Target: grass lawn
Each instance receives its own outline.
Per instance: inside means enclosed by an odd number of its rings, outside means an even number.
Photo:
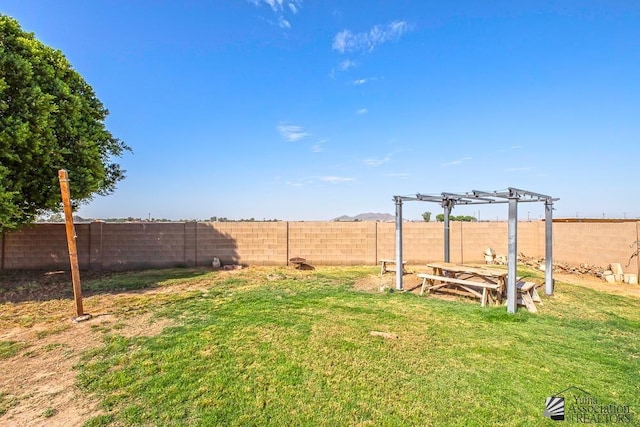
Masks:
[[[575,405],[575,399],[589,397],[596,406],[613,404],[630,409],[630,425],[640,425],[640,298],[613,295],[564,283],[557,283],[555,297],[545,297],[537,315],[522,309],[515,315],[506,314],[506,307],[482,307],[476,302],[446,300],[400,292],[364,292],[353,289],[354,281],[377,274],[377,267],[324,268],[307,273],[277,268],[176,275],[175,271],[130,273],[84,284],[88,291],[103,292],[119,286],[127,291],[194,282],[194,286],[175,294],[140,295],[135,303],[159,321],[173,319],[174,325],[151,337],[124,337],[116,327],[104,329],[104,344],[86,352],[77,368],[79,387],[98,396],[105,413],[90,419],[85,425],[319,425],[522,426],[559,424],[542,416],[546,398],[571,386],[580,388],[564,392],[567,414],[589,405]],[[370,335],[371,330],[398,334],[397,340]],[[15,343],[0,345],[0,354],[18,351]]]

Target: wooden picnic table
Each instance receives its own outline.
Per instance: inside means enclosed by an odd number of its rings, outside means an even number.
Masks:
[[[463,292],[469,296],[480,298],[482,307],[490,303],[500,304],[502,300],[502,296],[506,288],[507,272],[503,270],[495,269],[484,267],[478,267],[442,262],[427,263],[427,267],[432,268],[433,274],[422,273],[416,275],[423,279],[421,294],[423,294],[426,288],[427,292],[442,289],[450,289]]]

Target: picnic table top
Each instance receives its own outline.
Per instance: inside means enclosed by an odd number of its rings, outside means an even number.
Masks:
[[[474,274],[479,276],[492,277],[498,277],[502,278],[507,276],[507,271],[493,268],[483,267],[477,267],[466,265],[457,264],[444,262],[432,262],[427,264],[427,267],[448,271]]]

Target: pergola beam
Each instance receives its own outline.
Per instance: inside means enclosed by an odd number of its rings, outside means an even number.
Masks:
[[[428,201],[440,203],[442,202],[442,198],[441,196],[437,196],[423,195],[419,193],[416,195],[416,199],[420,201]]]
[[[494,199],[480,197],[473,195],[467,195],[469,194],[462,195],[453,193],[449,193],[443,192],[441,197],[453,200],[455,200],[456,203],[467,204],[494,203]]]
[[[525,190],[518,189],[511,187],[510,186],[509,191],[514,192],[519,195],[523,195],[538,199],[538,201],[543,201],[551,198],[551,196],[546,195],[529,191]]]

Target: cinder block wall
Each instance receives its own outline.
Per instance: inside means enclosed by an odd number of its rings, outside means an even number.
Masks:
[[[416,264],[443,259],[443,246],[444,244],[443,223],[415,223],[411,222],[402,224],[403,248],[403,259],[411,264]],[[377,223],[377,237],[378,259],[395,259],[395,223]]]
[[[377,263],[376,254],[376,222],[354,222],[350,223],[338,222],[289,222],[288,246],[289,257],[301,257],[306,259],[308,263],[322,265],[364,265]]]
[[[455,226],[451,230],[452,247],[451,250],[451,261],[456,263],[473,262],[484,262],[484,250],[491,247],[497,254],[507,255],[508,251],[508,227],[506,222],[466,223],[458,222],[454,222]],[[523,246],[530,243],[523,240],[528,237],[524,230],[529,223],[518,224],[518,246]]]
[[[381,258],[395,258],[395,224],[370,222],[315,222],[143,223],[94,223],[76,225],[78,253],[81,268],[112,270],[158,267],[210,265],[215,256],[225,263],[237,263],[253,265],[286,265],[291,257],[304,257],[313,265],[375,265]],[[639,238],[640,222],[606,223],[553,223],[553,259],[571,264],[589,263],[604,267],[613,262],[621,262],[626,273],[639,273],[638,257],[626,264],[635,249],[630,246]],[[20,231],[5,234],[0,243],[0,269],[68,269],[69,263],[64,224],[38,224]],[[500,254],[508,254],[508,224],[503,222],[464,223],[453,221],[450,226],[451,261],[458,263],[483,262],[483,252],[489,246]],[[411,264],[421,264],[444,259],[444,223],[403,223],[403,258]],[[545,257],[545,225],[543,221],[518,223],[518,252],[530,256]]]
[[[638,234],[640,223],[636,222],[625,222],[621,223],[554,223],[554,258],[559,261],[575,264],[586,263],[598,265],[605,267],[609,264],[614,262],[621,263],[626,273],[638,273],[638,258],[636,257],[632,260],[631,265],[627,267],[627,263],[635,250],[635,243],[638,239]]]
[[[197,265],[210,265],[214,257],[219,258],[223,264],[233,263],[259,265],[286,265],[288,260],[287,249],[287,236],[289,223],[283,222],[227,222],[221,223],[216,222],[212,223],[197,223],[196,236],[197,255],[196,260]]]
[[[40,224],[28,227],[17,232],[5,233],[2,239],[1,265],[3,269],[37,269],[41,268],[64,269],[69,269],[69,255],[67,246],[66,233],[64,224]],[[79,263],[87,266],[89,258],[89,224],[76,224],[75,228],[77,237],[76,241]]]
[[[484,249],[491,248],[499,254],[508,255],[508,224],[504,222],[471,223],[461,222],[450,222],[450,261],[456,263],[484,262]],[[434,261],[440,261],[444,259],[444,223],[403,223],[403,257],[408,263],[416,264]],[[524,222],[518,224],[518,251],[531,256],[544,256],[544,223],[536,222]],[[378,258],[395,258],[395,223],[378,223]]]
[[[91,223],[91,226],[101,229],[101,245],[96,242],[91,242],[95,260],[99,260],[98,265],[92,264],[89,268],[100,268],[111,270],[147,267],[158,267],[167,266],[172,267],[194,265],[191,261],[193,255],[186,252],[188,245],[186,241],[193,235],[186,231],[194,227],[195,223],[99,223]],[[192,247],[194,242],[190,242]]]

